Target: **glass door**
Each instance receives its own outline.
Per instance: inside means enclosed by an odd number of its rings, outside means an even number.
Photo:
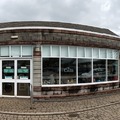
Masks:
[[[17,91],[16,89],[17,93],[17,96],[30,96],[30,88],[31,74],[31,67],[30,60],[17,60]]]
[[[31,74],[31,60],[2,60],[2,95],[9,96],[30,96],[30,89],[31,77],[32,79]]]
[[[3,60],[2,63],[2,95],[8,95],[13,96],[15,91],[14,92],[15,84],[15,67],[14,62],[15,64],[14,60]]]

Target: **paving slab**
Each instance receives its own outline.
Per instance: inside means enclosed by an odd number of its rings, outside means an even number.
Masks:
[[[45,120],[102,120],[100,119],[107,120],[120,120],[120,96],[119,92],[115,92],[117,93],[112,93],[99,95],[83,96],[74,97],[64,98],[60,98],[44,99],[37,101],[31,102],[31,99],[26,98],[0,98],[0,120]]]

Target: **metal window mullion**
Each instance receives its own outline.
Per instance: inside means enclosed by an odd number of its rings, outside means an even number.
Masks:
[[[76,47],[76,56],[78,59],[78,47]]]
[[[2,96],[2,87],[3,89],[2,84],[2,73],[3,75],[2,70],[2,60],[0,60],[0,74],[1,72],[0,80],[1,78],[0,85],[0,96]]]
[[[107,49],[105,49],[105,60],[107,57]]]
[[[119,73],[120,75],[119,70],[119,63],[120,65],[119,60],[117,60],[118,62],[118,79],[120,83],[119,76],[120,78]]]
[[[91,65],[92,77],[92,84],[94,82],[94,78],[93,71],[93,57],[91,61]]]
[[[22,52],[23,49],[23,46],[21,44],[20,49],[20,57],[22,57],[23,50]]]
[[[78,58],[76,58],[76,84],[78,84]]]
[[[59,84],[61,84],[61,52],[62,54],[61,50],[61,46],[59,46]]]
[[[33,71],[32,67],[33,69],[33,64],[32,60],[28,60],[30,61],[30,70],[31,68],[30,73],[30,82],[29,80],[30,84],[34,85],[33,84]]]
[[[7,56],[11,57],[11,49],[12,51],[11,46],[8,46],[9,52],[8,53],[9,55]]]
[[[108,53],[109,53],[108,49],[106,49],[106,60],[108,57]]]
[[[98,50],[98,57],[100,60],[100,47]]]
[[[1,56],[1,45],[0,47],[0,58]]]
[[[92,75],[92,84],[94,82],[93,79],[93,47],[92,49],[92,58],[91,63],[92,61],[91,65]]]
[[[112,57],[114,60],[114,50],[112,50]]]
[[[59,57],[61,57],[61,46],[59,46]]]
[[[17,67],[18,61],[16,60],[14,60],[14,80],[15,78],[14,85],[14,95],[17,96]]]
[[[70,46],[67,47],[68,56],[66,57],[70,58]]]
[[[61,56],[59,59],[59,84],[61,84]]]
[[[84,56],[86,59],[86,48],[84,46]]]
[[[52,57],[52,45],[50,45],[50,57]]]
[[[76,47],[76,84],[78,84],[78,47]]]
[[[106,59],[106,81],[108,81],[108,59]]]
[[[43,57],[41,55],[41,87],[43,84]],[[34,78],[34,76],[32,77]],[[34,71],[34,70],[33,69],[33,71]],[[34,80],[35,79],[33,79],[33,80]]]

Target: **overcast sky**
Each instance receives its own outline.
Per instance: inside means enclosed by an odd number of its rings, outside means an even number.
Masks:
[[[0,22],[22,21],[52,21],[65,22],[81,24],[99,27],[106,28],[107,28],[120,35],[120,0],[0,0]]]

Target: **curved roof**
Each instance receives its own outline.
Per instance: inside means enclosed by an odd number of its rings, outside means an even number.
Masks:
[[[21,21],[19,22],[12,22],[0,23],[0,28],[3,29],[1,28],[6,28],[21,27],[52,27],[63,28],[74,29],[86,31],[93,32],[101,33],[105,34],[119,36],[117,35],[113,32],[108,29],[96,27],[84,25],[78,24],[67,23],[59,22],[54,22],[40,21]]]

